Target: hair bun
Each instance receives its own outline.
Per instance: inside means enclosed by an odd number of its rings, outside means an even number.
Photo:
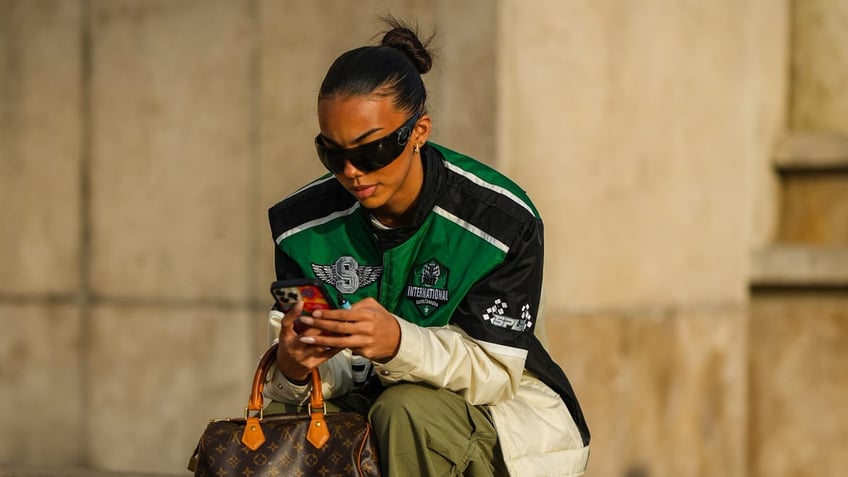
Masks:
[[[432,57],[427,47],[431,39],[428,39],[422,43],[417,33],[401,22],[392,18],[384,19],[391,28],[385,32],[380,45],[398,49],[405,53],[415,66],[419,74],[424,74],[430,71],[433,62]]]

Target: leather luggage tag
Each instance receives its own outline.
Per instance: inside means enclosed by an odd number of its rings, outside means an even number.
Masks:
[[[324,446],[331,436],[325,420],[323,413],[317,412],[312,412],[309,429],[307,432],[307,439],[315,448],[319,449]]]
[[[247,418],[241,442],[252,451],[256,451],[265,441],[266,439],[261,427],[259,418],[255,416]]]

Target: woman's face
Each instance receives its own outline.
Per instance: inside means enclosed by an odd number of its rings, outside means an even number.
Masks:
[[[423,181],[423,169],[419,155],[414,152],[415,145],[423,145],[429,136],[430,126],[429,116],[425,114],[416,123],[402,153],[388,165],[371,172],[363,172],[346,160],[342,173],[334,173],[337,180],[366,208],[381,222],[389,226],[404,225],[402,219],[419,194]],[[321,134],[327,147],[348,149],[366,144],[392,133],[409,119],[410,113],[396,109],[393,97],[369,95],[365,96],[341,97],[337,96],[321,99],[318,104],[318,116]]]

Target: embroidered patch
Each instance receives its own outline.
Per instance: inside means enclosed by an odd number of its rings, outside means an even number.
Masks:
[[[382,267],[378,266],[362,266],[351,256],[342,256],[332,265],[311,264],[311,268],[317,277],[324,282],[329,284],[334,287],[342,294],[350,294],[377,281],[382,273]]]
[[[530,310],[530,305],[526,304],[521,307],[520,314],[520,318],[513,318],[506,315],[509,305],[505,300],[499,298],[495,300],[493,305],[487,308],[482,316],[484,320],[495,326],[521,332],[533,326],[532,317]]]
[[[447,287],[449,270],[434,259],[432,259],[422,264],[416,265],[413,269],[406,292],[407,298],[411,299],[423,316],[427,317],[437,310],[441,305],[449,301],[449,291]]]

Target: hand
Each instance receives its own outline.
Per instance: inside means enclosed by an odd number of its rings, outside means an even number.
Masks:
[[[350,309],[315,310],[310,317],[303,316],[299,319],[311,328],[312,333],[299,336],[299,340],[303,343],[320,347],[329,347],[337,349],[349,348],[353,353],[378,362],[385,362],[395,356],[400,345],[401,333],[397,319],[378,302],[371,297],[355,303]]]
[[[328,349],[324,346],[311,344],[299,338],[320,335],[321,329],[309,328],[299,335],[294,329],[295,320],[302,314],[303,302],[298,302],[292,309],[287,312],[282,320],[276,362],[279,369],[287,379],[294,381],[304,381],[308,379],[312,369],[316,368],[341,350],[341,348]]]

